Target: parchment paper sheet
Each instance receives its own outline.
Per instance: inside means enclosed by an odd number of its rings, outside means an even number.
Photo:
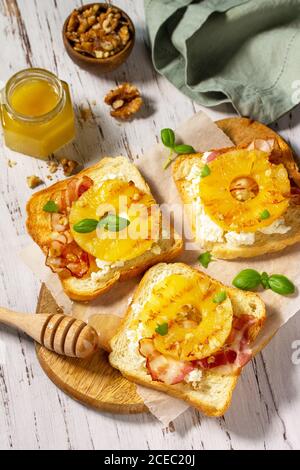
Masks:
[[[258,352],[272,337],[281,326],[299,310],[299,303],[298,290],[300,286],[300,255],[299,244],[280,253],[247,260],[229,261],[218,260],[210,264],[206,272],[217,279],[229,285],[236,274],[242,269],[248,267],[267,272],[285,274],[297,285],[296,295],[287,297],[280,296],[270,291],[262,291],[261,295],[267,306],[268,317],[263,330],[255,342],[254,351]],[[96,314],[113,314],[122,316],[125,312],[139,279],[132,280],[117,284],[112,290],[100,298],[87,304],[72,303],[63,292],[57,276],[51,273],[44,263],[44,256],[38,247],[32,244],[23,251],[21,255],[26,263],[47,286],[59,305],[63,307],[67,313],[71,313],[77,317],[88,321],[89,317]],[[163,162],[170,152],[158,143],[146,153],[142,158],[138,158],[135,162],[148,182],[157,201],[163,205],[162,210],[167,217],[170,211],[173,215],[175,226],[181,232],[183,212],[177,190],[171,176],[171,169],[163,170]],[[177,140],[191,145],[198,151],[204,151],[223,147],[232,146],[231,141],[213,122],[205,113],[201,112],[196,114],[177,129],[176,134]],[[184,401],[171,398],[162,393],[138,386],[137,390],[152,413],[166,426],[189,407]],[[186,237],[185,251],[179,260],[188,264],[199,267],[197,260],[200,250],[198,246],[190,242],[190,234],[187,230]],[[185,223],[185,231],[189,224]]]

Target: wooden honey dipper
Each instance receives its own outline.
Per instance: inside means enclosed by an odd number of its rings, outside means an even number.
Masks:
[[[30,315],[13,311],[0,307],[0,322],[13,327],[20,329],[47,349],[54,351],[59,354],[71,357],[86,358],[96,352],[99,348],[98,334],[95,329],[84,322],[73,317],[60,314],[48,314]]]

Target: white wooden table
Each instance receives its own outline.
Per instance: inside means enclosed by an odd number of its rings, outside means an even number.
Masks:
[[[300,366],[292,363],[292,342],[300,338],[300,315],[287,324],[260,355],[247,366],[235,392],[231,408],[222,419],[208,419],[191,409],[165,429],[150,415],[119,416],[94,411],[77,403],[58,390],[43,373],[36,358],[33,343],[24,336],[0,326],[0,449],[7,449],[267,449],[296,449],[300,447],[299,421],[300,417]],[[71,85],[74,103],[78,114],[80,104],[93,110],[93,120],[89,122],[78,121],[78,132],[76,142],[57,154],[79,159],[86,165],[96,156],[121,154],[134,155],[143,153],[157,138],[162,127],[175,126],[201,108],[180,93],[166,80],[155,73],[147,51],[143,5],[143,0],[116,0],[116,4],[125,9],[133,19],[137,29],[136,45],[128,62],[112,75],[102,77],[90,74],[76,67],[67,56],[61,40],[61,27],[70,10],[82,2],[74,0],[0,0],[0,80],[4,81],[20,69],[35,66],[50,69]],[[0,143],[0,305],[30,313],[35,310],[40,286],[39,282],[20,259],[18,253],[29,241],[25,228],[25,203],[32,193],[26,185],[26,176],[36,174],[51,184],[45,177],[48,173],[46,163],[11,152]],[[103,103],[103,96],[114,84],[129,80],[138,85],[146,99],[146,104],[140,117],[132,122],[120,125],[112,119]],[[300,154],[300,109],[296,109],[276,123],[276,127]],[[214,119],[234,114],[230,106],[205,110]],[[8,159],[18,162],[14,169],[8,166]],[[53,179],[62,178],[58,173]]]

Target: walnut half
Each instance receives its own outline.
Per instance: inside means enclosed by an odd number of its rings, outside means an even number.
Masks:
[[[111,116],[124,120],[128,119],[132,116],[139,111],[143,103],[143,101],[139,91],[135,86],[127,82],[122,84],[116,88],[111,90],[105,97],[104,102],[111,106]]]

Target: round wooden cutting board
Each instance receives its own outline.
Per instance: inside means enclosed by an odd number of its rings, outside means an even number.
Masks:
[[[62,390],[70,396],[84,404],[88,405],[95,408],[115,413],[139,413],[148,411],[142,400],[136,392],[136,386],[123,377],[119,372],[111,367],[108,360],[106,351],[101,350],[94,355],[91,359],[83,360],[58,355],[37,344],[36,347],[37,356],[43,369],[50,379]],[[55,301],[46,287],[42,284],[36,313],[56,313],[60,310]]]

